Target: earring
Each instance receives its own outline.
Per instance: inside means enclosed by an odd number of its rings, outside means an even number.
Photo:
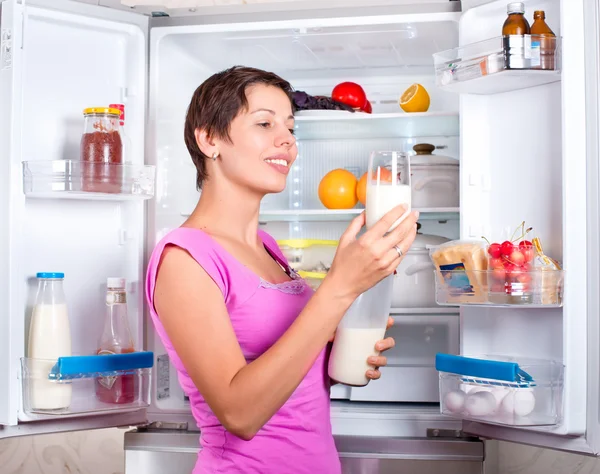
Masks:
[[[216,161],[217,157],[218,159],[219,153],[218,151],[217,151],[213,153],[212,158],[213,161]]]

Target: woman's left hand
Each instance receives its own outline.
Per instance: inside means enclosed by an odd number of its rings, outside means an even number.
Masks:
[[[379,368],[387,365],[387,357],[380,355],[378,356],[372,356],[368,358],[367,363],[375,368],[374,369],[368,370],[366,374],[366,378],[373,380],[379,379],[381,375]],[[383,352],[390,349],[394,347],[395,341],[391,336],[377,342],[375,347],[377,351]],[[393,318],[389,317],[388,320],[386,330],[393,326],[394,322]]]

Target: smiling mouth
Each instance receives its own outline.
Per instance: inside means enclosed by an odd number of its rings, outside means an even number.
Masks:
[[[271,163],[286,167],[288,166],[288,162],[284,159],[265,159],[264,161],[268,163]]]

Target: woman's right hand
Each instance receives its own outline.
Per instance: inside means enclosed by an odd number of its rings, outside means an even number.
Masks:
[[[406,207],[402,205],[394,208],[384,215],[373,227],[357,238],[358,234],[365,223],[365,216],[364,212],[353,220],[341,238],[331,267],[326,278],[329,282],[329,288],[334,287],[338,293],[354,299],[386,277],[393,273],[412,244],[415,238],[417,229],[416,223],[419,216],[419,211],[413,211],[394,229],[387,234],[388,229],[406,212]],[[395,247],[401,249],[402,257]]]

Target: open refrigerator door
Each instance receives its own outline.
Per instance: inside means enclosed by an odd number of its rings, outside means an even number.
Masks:
[[[153,356],[144,350],[143,334],[145,205],[154,192],[154,168],[144,164],[144,140],[146,108],[146,54],[148,19],[142,16],[68,1],[2,1],[2,65],[0,69],[2,168],[2,256],[5,266],[1,303],[3,312],[0,351],[0,437],[145,423]],[[128,300],[128,322],[133,347],[114,349],[110,355],[101,355],[99,343],[110,306]],[[125,104],[127,124],[116,141],[120,111],[109,104]],[[107,292],[107,279],[117,276],[118,292]],[[102,149],[110,156],[111,164],[96,162]],[[84,136],[84,114],[89,125]]]
[[[598,7],[583,1],[532,0],[524,2],[528,18],[542,9],[556,37],[502,36],[502,22],[507,18],[506,1],[474,1],[460,19],[460,47],[435,55],[437,83],[440,88],[460,94],[461,136],[461,239],[478,242],[439,251],[437,302],[461,305],[461,357],[439,356],[441,409],[444,413],[463,420],[463,431],[483,437],[589,454],[598,454],[598,335],[597,328],[598,248],[597,244],[598,212],[597,122],[598,28]],[[512,236],[517,237],[531,226],[532,233],[514,242],[525,247],[534,235],[543,243],[543,252],[559,263],[543,258],[551,273],[526,268],[515,256],[530,261],[520,247],[516,255],[501,248],[522,221],[526,224]],[[468,252],[464,270],[454,273],[447,264]],[[468,292],[459,280],[466,274],[472,286]],[[496,264],[504,257],[511,267]],[[487,246],[482,236],[497,244]]]

